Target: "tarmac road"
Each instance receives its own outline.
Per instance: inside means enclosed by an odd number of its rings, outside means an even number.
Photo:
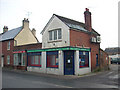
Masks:
[[[118,66],[120,67],[120,65],[115,65],[111,65],[111,70],[97,73],[94,73],[83,76],[63,75],[55,75],[47,74],[37,73],[25,71],[15,70],[3,69],[2,72],[2,88],[109,88],[113,89],[114,88],[118,88]]]

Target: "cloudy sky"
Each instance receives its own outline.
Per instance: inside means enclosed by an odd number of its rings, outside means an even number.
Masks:
[[[104,49],[110,47],[117,47],[118,45],[118,1],[120,0],[0,0],[0,33],[2,33],[4,24],[5,25],[8,26],[9,30],[17,27],[22,26],[22,21],[24,18],[28,18],[28,12],[30,12],[29,17],[30,25],[30,29],[35,28],[37,32],[37,35],[36,35],[40,42],[42,42],[42,36],[40,33],[49,20],[51,18],[52,14],[57,14],[61,16],[67,17],[81,22],[84,22],[84,14],[85,8],[89,8],[92,14],[92,26],[97,32],[101,34],[101,40],[102,38],[101,44],[101,48]]]

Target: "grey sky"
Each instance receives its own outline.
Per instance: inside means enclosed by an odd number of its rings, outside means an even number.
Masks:
[[[8,26],[9,30],[20,26],[22,25],[22,20],[26,17],[27,19],[27,12],[32,12],[29,17],[30,25],[30,29],[35,28],[37,32],[37,37],[41,43],[41,41],[42,41],[40,33],[51,17],[53,13],[66,17],[82,22],[84,22],[84,12],[86,7],[89,8],[92,14],[92,26],[97,32],[101,34],[101,38],[102,40],[101,44],[101,48],[104,49],[108,47],[114,47],[118,46],[118,1],[120,0],[0,0],[0,33],[2,32],[3,28],[4,25]]]

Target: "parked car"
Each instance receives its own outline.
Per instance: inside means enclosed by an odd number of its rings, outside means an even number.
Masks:
[[[120,58],[111,58],[111,64],[120,64]]]

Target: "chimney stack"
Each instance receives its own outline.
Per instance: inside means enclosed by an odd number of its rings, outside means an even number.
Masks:
[[[32,32],[35,37],[36,35],[36,31],[33,27]]]
[[[23,28],[29,28],[29,20],[25,18],[24,17],[23,24]]]
[[[8,26],[4,26],[3,31],[3,33],[8,31]]]
[[[91,32],[92,31],[91,18],[91,11],[90,13],[88,8],[87,7],[85,13],[84,11],[85,23],[85,28]]]

